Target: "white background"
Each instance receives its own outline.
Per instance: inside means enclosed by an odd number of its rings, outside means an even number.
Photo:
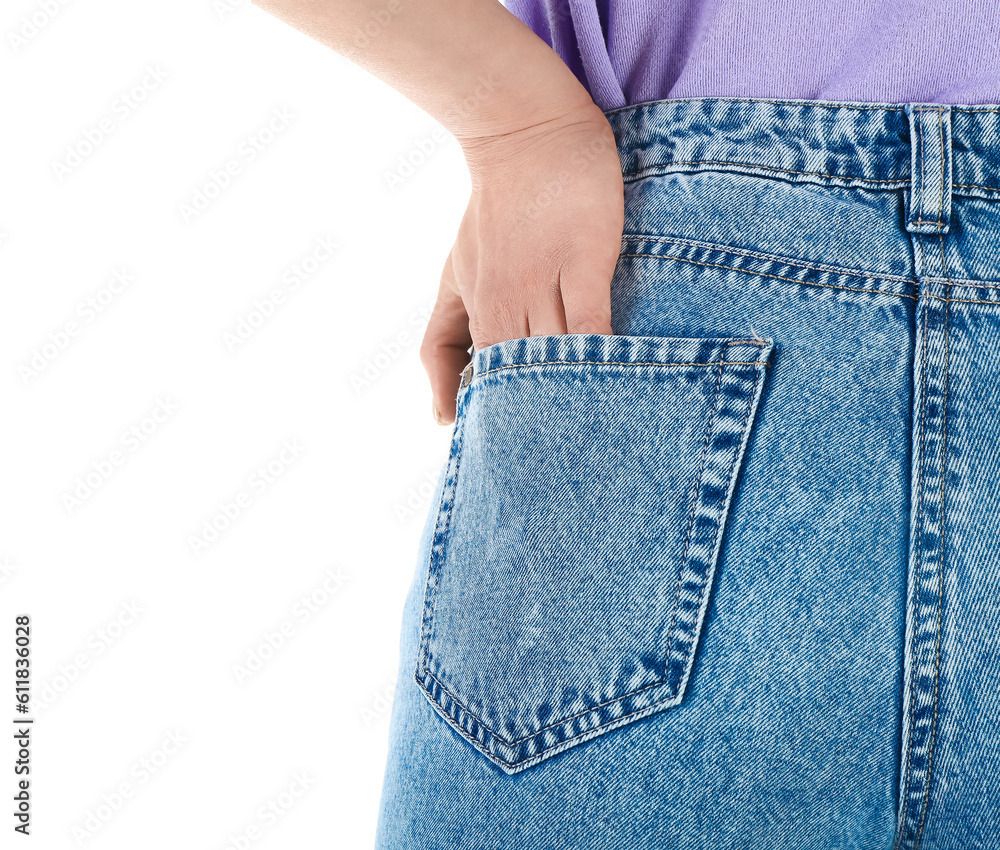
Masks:
[[[108,0],[11,0],[0,15],[0,286],[0,423],[0,626],[2,754],[2,846],[126,848],[315,848],[372,846],[385,755],[403,601],[416,567],[416,546],[450,430],[434,424],[418,350],[423,323],[468,197],[468,178],[458,145],[425,114],[371,76],[243,0],[184,0],[160,5]],[[26,842],[13,834],[14,616],[31,614],[33,650],[32,837]],[[286,296],[268,317],[250,315],[278,287]],[[211,522],[228,527],[206,546],[192,544]],[[401,157],[417,160],[426,159],[391,188]],[[295,266],[313,271],[291,287]],[[340,246],[328,257],[322,237]]]

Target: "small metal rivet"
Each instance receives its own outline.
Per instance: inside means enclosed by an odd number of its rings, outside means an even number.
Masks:
[[[467,386],[471,382],[473,375],[473,363],[470,361],[468,365],[462,370],[459,389],[462,389]]]

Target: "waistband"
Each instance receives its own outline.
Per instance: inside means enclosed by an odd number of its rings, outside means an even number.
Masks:
[[[952,195],[986,198],[1000,197],[1000,105],[960,105],[927,103],[885,104],[815,100],[703,97],[654,101],[605,112],[615,134],[626,182],[677,171],[728,170],[795,181],[876,190],[906,190],[906,229],[919,233],[948,232]]]

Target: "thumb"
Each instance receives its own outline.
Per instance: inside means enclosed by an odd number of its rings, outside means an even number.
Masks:
[[[468,351],[472,343],[469,327],[469,317],[455,280],[450,256],[442,274],[440,289],[421,344],[420,357],[431,384],[434,415],[437,422],[444,425],[454,422],[456,414],[456,399],[459,387],[461,372],[469,362],[470,357]]]

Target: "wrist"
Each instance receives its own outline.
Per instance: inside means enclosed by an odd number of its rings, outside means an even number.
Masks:
[[[547,114],[535,112],[528,118],[522,117],[516,122],[505,122],[500,128],[482,127],[480,133],[460,139],[474,187],[497,178],[499,172],[524,169],[545,161],[583,163],[599,160],[613,160],[615,169],[619,168],[616,143],[612,129],[605,115],[588,97],[586,104],[566,105]]]

